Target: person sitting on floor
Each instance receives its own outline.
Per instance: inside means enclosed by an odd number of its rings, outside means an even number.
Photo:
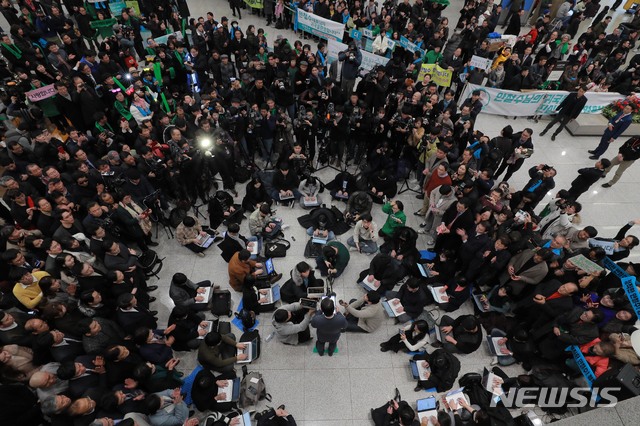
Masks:
[[[306,298],[308,295],[308,287],[324,287],[324,282],[320,279],[316,279],[314,275],[314,271],[308,263],[303,261],[297,264],[292,270],[290,274],[291,278],[285,282],[285,284],[281,286],[281,300],[285,303],[293,303],[299,301],[300,298]]]
[[[401,350],[412,352],[423,350],[428,344],[430,340],[428,321],[423,320],[419,320],[412,323],[410,323],[401,328],[400,332],[391,337],[389,340],[380,344],[380,348],[381,352],[393,351],[396,353]]]
[[[358,300],[352,299],[349,304],[341,300],[339,302],[344,309],[344,313],[348,323],[346,331],[371,333],[378,329],[382,324],[386,316],[384,309],[380,301],[381,297],[380,294],[374,291],[370,291]]]

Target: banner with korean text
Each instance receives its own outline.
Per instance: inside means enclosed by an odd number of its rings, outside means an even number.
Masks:
[[[444,87],[450,87],[453,75],[453,72],[447,69],[441,67],[437,64],[422,64],[420,71],[416,80],[421,82],[426,74],[430,74],[433,82],[439,86]]]
[[[385,66],[389,60],[389,58],[368,52],[361,49],[362,59],[361,67],[367,71],[373,69],[377,65]],[[330,63],[338,59],[339,52],[347,50],[348,46],[347,45],[330,39],[327,44],[327,61]]]
[[[29,101],[35,102],[43,100],[51,97],[57,94],[57,90],[55,89],[53,84],[45,86],[29,91],[25,93]]]
[[[344,34],[344,24],[335,22],[307,12],[298,8],[296,16],[296,26],[295,30],[301,30],[306,32],[328,40],[333,40],[341,42]]]
[[[471,84],[467,84],[462,96],[462,100],[468,98],[473,90],[481,91],[481,100],[484,106],[482,112],[489,114],[511,116],[527,116],[555,114],[557,108],[564,99],[571,92],[563,91],[536,90],[521,92],[491,88]],[[599,114],[603,108],[615,101],[625,97],[618,93],[606,93],[586,92],[587,102],[581,113],[588,114]]]
[[[250,7],[256,9],[264,9],[263,0],[244,0],[245,3]]]

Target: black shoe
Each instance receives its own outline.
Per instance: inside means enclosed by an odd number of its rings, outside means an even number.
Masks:
[[[595,150],[588,150],[588,153],[591,154],[595,154]]]
[[[419,385],[415,387],[414,390],[416,392],[422,391],[423,390],[422,386]]]
[[[158,313],[158,311],[154,310],[148,312],[150,313],[150,314],[155,317]]]
[[[285,404],[283,404],[281,405],[276,409],[285,410]]]
[[[592,155],[588,157],[593,160],[598,160],[599,158],[600,157],[596,155]]]
[[[554,133],[551,137],[551,139],[553,142],[554,140],[555,142],[556,136]]]
[[[152,241],[148,242],[147,245],[151,247],[155,247],[159,245],[159,243]]]
[[[158,286],[156,285],[150,285],[152,286],[147,286],[146,291],[149,292],[154,291],[158,289]]]
[[[424,216],[419,212],[421,211],[417,211],[413,213],[415,214],[413,215],[420,216]]]
[[[399,391],[398,388],[395,388],[395,398],[393,398],[397,401],[400,401],[401,400],[401,396]]]
[[[415,198],[420,199],[424,199],[425,195],[424,194],[420,194],[415,196],[417,197]]]
[[[270,281],[272,284],[277,282],[281,279],[283,275],[282,273],[278,273],[270,278]]]
[[[386,347],[381,347],[380,350],[382,352],[387,352],[391,349],[389,348],[385,346]]]
[[[318,355],[320,356],[324,356],[324,351],[322,352],[318,351]]]
[[[611,184],[607,183],[600,185],[605,188],[608,188],[612,186]]]
[[[155,302],[157,299],[154,297],[150,297],[149,299],[149,303]]]

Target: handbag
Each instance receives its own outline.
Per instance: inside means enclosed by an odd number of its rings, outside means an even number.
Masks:
[[[285,257],[287,252],[291,245],[289,241],[285,239],[277,239],[272,241],[264,243],[264,256],[267,258],[276,258]]]

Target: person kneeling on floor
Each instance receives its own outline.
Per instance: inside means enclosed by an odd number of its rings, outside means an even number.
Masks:
[[[312,340],[309,327],[310,321],[314,311],[303,307],[300,303],[297,302],[281,306],[274,314],[272,323],[275,329],[275,334],[278,340],[284,344],[295,345]]]

